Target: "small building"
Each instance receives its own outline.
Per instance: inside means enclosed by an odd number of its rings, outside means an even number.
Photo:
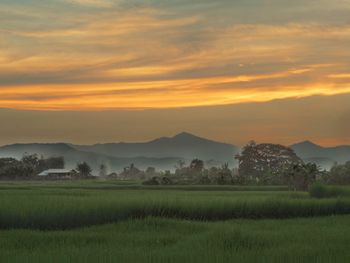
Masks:
[[[42,177],[57,178],[70,178],[76,174],[78,173],[74,170],[68,169],[48,169],[38,174],[38,176]]]

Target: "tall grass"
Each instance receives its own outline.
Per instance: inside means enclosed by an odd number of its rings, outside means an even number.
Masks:
[[[309,192],[311,197],[318,198],[322,198],[341,197],[350,197],[350,188],[348,187],[334,186],[328,186],[323,184],[317,183],[317,184],[312,185]]]
[[[184,189],[166,188],[154,190],[147,188],[118,188],[102,183],[71,184],[5,185],[4,190],[0,190],[0,262],[88,262],[156,262],[180,263],[215,262],[260,262],[265,263],[284,262],[288,263],[301,262],[313,263],[334,262],[350,262],[350,215],[339,215],[350,214],[350,200],[347,188],[342,188],[341,194],[327,195],[332,198],[314,198],[306,193],[292,193],[284,191],[251,191],[240,191],[223,188],[201,188],[191,187]],[[329,217],[315,217],[323,215],[337,215]],[[235,219],[227,221],[220,220]]]
[[[54,229],[65,229],[109,223],[129,219],[145,218],[150,216],[191,220],[211,221],[238,218],[260,219],[267,218],[282,218],[311,217],[325,215],[350,214],[350,199],[328,199],[320,200],[308,198],[306,194],[301,193],[291,194],[287,192],[234,192],[196,191],[134,190],[112,191],[90,190],[37,189],[35,190],[16,190],[0,192],[0,228],[4,229],[15,228]]]
[[[350,240],[350,216],[336,216],[323,218],[282,220],[239,220],[220,222],[213,222],[182,221],[157,218],[147,218],[143,220],[129,220],[121,222],[115,224],[63,231],[5,230],[0,230],[0,262],[29,262],[42,263],[51,262],[55,263],[68,262],[83,263],[96,262],[106,262],[173,263],[249,262],[275,263],[284,262],[288,263],[303,262],[312,263],[349,262],[350,258],[349,244]]]
[[[12,190],[57,189],[67,189],[74,190],[72,189],[101,190],[171,190],[194,191],[270,191],[288,191],[288,186],[251,186],[229,185],[159,185],[155,186],[147,185],[143,185],[137,181],[128,181],[106,180],[78,180],[76,181],[39,181],[17,182],[6,181],[0,183],[0,190]]]

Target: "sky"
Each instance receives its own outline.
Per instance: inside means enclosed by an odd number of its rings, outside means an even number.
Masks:
[[[243,145],[250,140],[287,144],[305,140],[311,140],[324,145],[350,144],[350,99],[350,0],[192,0],[0,0],[0,144],[20,142],[47,142],[66,141],[85,144],[118,141],[142,141],[186,131],[217,140]]]

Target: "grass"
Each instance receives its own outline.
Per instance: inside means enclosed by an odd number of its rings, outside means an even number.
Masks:
[[[292,193],[284,191],[219,191],[215,188],[210,190],[183,190],[174,188],[170,191],[162,188],[158,190],[144,189],[135,190],[123,189],[115,189],[107,191],[103,188],[89,189],[84,185],[80,188],[70,188],[64,185],[55,187],[42,185],[26,189],[20,189],[18,184],[0,192],[0,229],[16,228],[41,229],[67,229],[79,227],[110,223],[122,220],[143,218],[151,216],[156,217],[205,221],[214,221],[241,218],[252,219],[310,217],[341,214],[350,214],[350,200],[346,198],[336,198],[320,199],[310,198],[307,193]]]
[[[305,262],[309,263],[336,262],[349,262],[350,258],[349,244],[350,240],[350,216],[333,216],[324,218],[275,220],[237,220],[221,222],[202,222],[153,218],[148,218],[141,220],[129,220],[113,224],[63,231],[7,230],[0,231],[0,262],[116,262],[167,262],[171,263],[182,262],[260,262],[264,263],[283,262]]]
[[[313,185],[310,190],[310,195],[311,197],[320,198],[342,197],[350,197],[350,189],[349,187],[333,186],[329,186],[321,184],[318,183]]]
[[[285,191],[283,187],[194,186],[166,187],[145,187],[133,182],[99,181],[81,182],[3,182],[0,186],[0,262],[175,262],[346,262],[350,261],[349,245],[350,237],[350,199],[348,194],[349,188],[336,189],[337,195],[324,198],[315,198],[307,193]]]
[[[46,181],[0,181],[0,190],[24,190],[44,188],[47,189],[73,189],[108,190],[172,190],[195,191],[288,191],[288,186],[248,186],[226,185],[159,185],[155,186],[147,185],[142,185],[142,181],[129,181],[107,180],[87,180],[65,181]]]

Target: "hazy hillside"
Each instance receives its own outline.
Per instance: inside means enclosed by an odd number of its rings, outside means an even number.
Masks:
[[[235,165],[234,156],[239,152],[239,148],[233,145],[213,141],[184,132],[172,137],[163,137],[148,142],[134,143],[113,143],[90,145],[75,145],[63,143],[39,144],[41,143],[25,144],[16,144],[0,147],[0,157],[10,157],[21,158],[24,153],[36,153],[45,157],[56,156],[64,156],[67,168],[74,168],[78,162],[86,161],[97,171],[99,166],[103,163],[112,171],[119,171],[132,163],[142,169],[152,166],[162,170],[173,170],[177,161],[181,159],[189,162],[194,158],[198,158],[204,160],[208,166],[215,166],[220,165],[225,162],[229,163],[231,167]],[[344,163],[350,160],[350,146],[324,147],[313,143],[309,141],[305,141],[290,146],[303,161],[316,163],[325,169],[329,169],[335,162]]]
[[[220,165],[225,162],[229,162],[232,166],[234,162],[233,156],[238,152],[238,148],[231,145],[212,141],[186,133],[182,133],[171,138],[164,137],[149,142],[141,143],[120,143],[100,144],[89,146],[81,146],[62,143],[40,144],[41,143],[25,144],[16,144],[0,147],[0,157],[13,157],[19,159],[26,153],[36,153],[45,157],[56,156],[64,156],[67,168],[74,168],[78,162],[86,161],[97,171],[99,166],[103,163],[112,171],[119,171],[132,163],[142,169],[152,166],[162,170],[174,170],[177,161],[181,159],[188,162],[194,158],[199,158],[205,161],[209,166]]]
[[[90,146],[72,145],[77,149],[83,151],[93,152],[115,157],[133,157],[137,156],[157,158],[170,157],[176,156],[189,160],[194,158],[198,158],[211,163],[213,165],[227,162],[233,165],[234,161],[234,155],[240,150],[233,145],[217,142],[203,138],[184,132],[172,137],[163,137],[152,141],[140,143],[118,143],[98,144]]]
[[[305,160],[305,161],[314,162],[318,164],[323,168],[328,169],[336,162],[340,163],[344,163],[350,160],[350,146],[323,147],[313,143],[309,141],[303,141],[305,142],[298,143],[290,146],[296,152],[298,156]]]
[[[62,143],[52,144],[40,144],[36,143],[34,144],[16,144],[0,147],[0,157],[13,157],[19,159],[26,153],[31,154],[36,153],[45,157],[58,156],[64,156],[67,168],[75,168],[77,163],[80,162],[85,161],[90,164],[96,174],[99,166],[103,163],[108,167],[110,171],[119,171],[133,162],[138,167],[144,169],[149,166],[153,166],[159,169],[171,169],[180,158],[181,157],[159,158],[136,157],[124,158],[119,158],[91,152],[80,151],[67,144]]]

